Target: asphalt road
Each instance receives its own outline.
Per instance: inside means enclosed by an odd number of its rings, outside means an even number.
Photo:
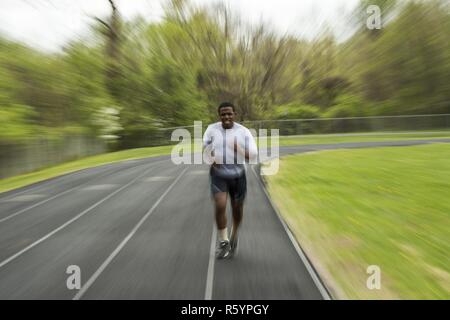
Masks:
[[[328,295],[314,271],[273,208],[253,167],[247,169],[248,192],[240,240],[239,254],[231,260],[214,260],[215,234],[212,202],[210,198],[208,169],[207,165],[173,165],[167,156],[129,161],[83,170],[12,191],[0,194],[0,299],[256,299],[328,299]],[[412,141],[352,143],[281,148],[280,155],[328,149],[412,145],[437,142],[450,142],[450,139]],[[68,289],[67,280],[71,275],[65,272],[72,265],[79,266],[81,273],[81,289]]]

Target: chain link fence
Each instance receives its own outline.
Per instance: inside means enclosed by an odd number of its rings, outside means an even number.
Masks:
[[[436,114],[434,115],[414,115],[392,116],[355,117],[345,118],[327,118],[305,119],[271,120],[243,121],[242,124],[248,128],[257,130],[262,129],[278,129],[280,136],[311,135],[330,134],[341,134],[364,135],[368,133],[387,132],[395,134],[396,133],[424,131],[443,131],[450,130],[450,114]],[[166,128],[159,129],[157,135],[151,138],[153,143],[157,142],[160,145],[178,143],[171,140],[171,135],[174,130],[179,129],[186,129],[194,138],[194,125],[189,126]],[[202,134],[209,123],[202,123]]]
[[[34,171],[35,170],[88,156],[99,154],[107,151],[106,143],[98,139],[88,136],[69,135],[56,139],[49,139],[41,138],[14,144],[0,143],[0,179],[6,178],[16,175]]]
[[[257,130],[262,129],[278,129],[280,136],[335,134],[341,134],[364,135],[369,133],[386,132],[395,134],[395,132],[442,131],[450,130],[450,114],[437,114],[432,115],[385,116],[342,118],[293,119],[285,120],[273,120],[245,121],[241,123],[248,128]],[[107,152],[107,145],[96,138],[77,136],[68,136],[56,141],[41,139],[32,143],[12,145],[0,144],[0,178],[3,178],[35,170],[40,168],[91,155]],[[195,125],[156,129],[147,139],[147,146],[175,145],[180,141],[171,141],[171,136],[175,129],[186,129],[192,139],[195,137]],[[202,123],[199,129],[199,143],[208,123]]]

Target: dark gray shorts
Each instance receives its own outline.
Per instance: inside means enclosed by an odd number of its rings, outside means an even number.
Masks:
[[[221,177],[215,174],[214,175],[214,170],[211,166],[210,174],[211,192],[213,196],[217,193],[222,192],[229,192],[230,198],[234,201],[242,202],[245,200],[247,188],[247,184],[246,177],[245,173],[241,176],[237,178],[227,178]]]

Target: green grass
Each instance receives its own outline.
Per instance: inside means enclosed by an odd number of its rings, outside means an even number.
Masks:
[[[281,160],[279,174],[267,178],[271,196],[294,233],[336,295],[341,298],[364,299],[450,299],[450,144],[434,144],[424,146],[347,150],[337,150],[290,156]],[[366,286],[367,275],[366,270],[369,265],[378,265],[381,269],[381,290],[368,290]]]

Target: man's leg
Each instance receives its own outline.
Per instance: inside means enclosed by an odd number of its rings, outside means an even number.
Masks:
[[[232,242],[237,239],[239,227],[242,221],[243,215],[243,201],[240,201],[232,199],[231,201],[232,211],[233,223],[232,230],[230,238]]]
[[[230,239],[231,253],[232,256],[237,254],[238,246],[238,234],[239,230],[243,217],[243,212],[244,202],[246,195],[247,188],[246,183],[246,177],[245,175],[235,180],[234,184],[230,189],[231,205],[232,207],[233,225]]]
[[[220,259],[228,258],[230,253],[231,247],[230,242],[228,238],[227,225],[226,209],[227,197],[227,192],[219,192],[214,194],[215,210],[216,222],[218,230],[219,245],[217,253],[217,258]]]
[[[218,192],[214,194],[215,211],[215,215],[216,223],[219,235],[219,241],[228,240],[227,229],[226,205],[227,203],[227,193],[225,192]]]
[[[219,245],[217,253],[217,258],[220,259],[227,258],[229,255],[231,247],[228,237],[227,226],[226,208],[228,191],[228,186],[225,180],[211,174],[211,190],[213,197],[215,209],[215,215],[216,223],[218,231]]]

